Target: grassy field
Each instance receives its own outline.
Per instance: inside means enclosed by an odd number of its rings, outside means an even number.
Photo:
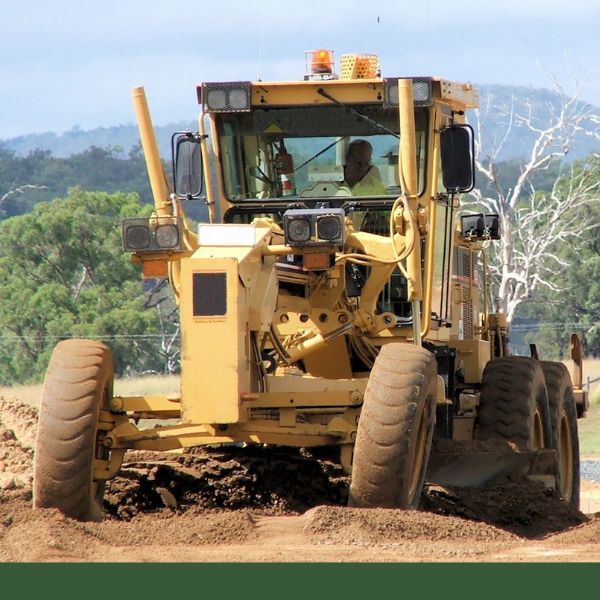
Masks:
[[[586,419],[579,420],[580,451],[583,456],[595,455],[600,456],[600,380],[591,385],[591,407]],[[145,376],[147,377],[120,379],[115,381],[115,395],[155,395],[179,391],[179,376]],[[41,385],[0,386],[0,396],[8,398],[13,397],[33,406],[39,407],[41,389]],[[586,361],[584,368],[584,383],[588,378],[593,379],[600,377],[600,360]],[[567,364],[571,369],[571,365]]]

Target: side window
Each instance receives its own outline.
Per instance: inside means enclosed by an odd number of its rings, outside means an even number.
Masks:
[[[434,263],[432,283],[432,302],[431,307],[432,317],[437,320],[447,321],[449,318],[448,312],[449,308],[448,296],[449,292],[449,281],[451,261],[450,248],[452,232],[452,210],[444,203],[439,201],[436,205],[436,213],[434,226],[436,234],[436,243],[434,247]]]

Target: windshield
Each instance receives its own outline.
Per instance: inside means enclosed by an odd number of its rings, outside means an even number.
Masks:
[[[220,143],[225,193],[228,199],[235,202],[261,199],[326,198],[351,196],[366,197],[398,197],[400,190],[397,171],[399,140],[398,109],[364,105],[350,107],[332,106],[261,109],[248,113],[217,114],[217,129]],[[426,155],[427,109],[417,108],[415,112],[418,173],[420,192],[423,188]]]

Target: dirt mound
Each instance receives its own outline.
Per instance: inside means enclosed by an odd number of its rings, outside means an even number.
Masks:
[[[446,488],[439,486],[426,486],[421,503],[421,510],[441,515],[454,516],[476,521],[482,521],[526,538],[537,538],[578,525],[587,521],[585,515],[572,506],[563,502],[554,490],[545,489],[542,484],[524,478],[514,479],[507,478],[497,481],[491,486],[484,488]]]
[[[259,508],[273,514],[300,513],[318,504],[346,504],[348,490],[348,480],[339,466],[327,461],[318,461],[301,452],[268,450],[263,448],[246,448],[233,447],[218,449],[198,449],[182,455],[141,453],[128,453],[121,475],[108,483],[105,499],[105,507],[109,516],[115,519],[127,520],[141,513],[171,509],[181,513],[189,510]]]
[[[527,479],[503,479],[486,488],[446,488],[434,485],[426,485],[422,499],[420,516],[400,511],[392,511],[356,513],[345,508],[349,481],[339,466],[324,460],[318,460],[299,452],[275,452],[271,449],[230,447],[223,449],[203,449],[180,455],[163,454],[159,455],[131,453],[121,475],[108,484],[105,506],[110,519],[129,520],[143,513],[199,512],[220,509],[258,509],[270,515],[300,514],[316,506],[330,505],[332,513],[320,509],[319,518],[335,515],[330,522],[338,524],[338,534],[344,538],[344,524],[349,518],[348,538],[353,538],[352,527],[356,527],[366,535],[376,537],[389,535],[385,528],[397,526],[403,535],[418,536],[423,534],[431,539],[446,539],[477,535],[476,525],[464,521],[484,523],[494,529],[478,532],[491,540],[500,529],[523,538],[536,539],[586,522],[586,517],[573,507],[564,503],[555,492]],[[456,526],[457,518],[461,518],[461,527]]]
[[[598,544],[600,541],[600,513],[597,513],[592,516],[584,523],[578,526],[563,532],[553,535],[549,538],[554,542],[562,544],[578,544],[591,543]]]
[[[337,543],[352,544],[371,544],[384,541],[390,543],[409,540],[445,541],[456,541],[461,539],[495,541],[517,539],[515,535],[484,523],[471,522],[455,517],[446,517],[422,512],[393,509],[354,509],[329,506],[316,508],[306,513],[310,518],[304,530],[308,533],[320,536]]]

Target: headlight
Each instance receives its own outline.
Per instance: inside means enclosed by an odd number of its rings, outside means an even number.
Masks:
[[[125,219],[122,223],[122,231],[123,247],[125,251],[132,252],[158,252],[166,250],[180,250],[182,241],[181,236],[181,221],[172,217],[154,217],[150,219],[146,218],[139,218]]]
[[[326,247],[343,246],[345,230],[344,224],[345,214],[342,208],[320,208],[318,209],[291,209],[286,211],[283,216],[283,225],[286,244],[292,246],[307,247],[322,246]]]
[[[223,110],[227,105],[227,100],[225,91],[220,89],[214,89],[212,90],[208,90],[206,96],[206,105],[209,109],[214,111]]]
[[[341,236],[341,228],[342,224],[337,215],[328,215],[318,218],[317,219],[317,238],[328,241],[337,241]]]
[[[179,230],[177,226],[172,224],[168,224],[166,225],[159,225],[156,230],[155,237],[157,245],[163,248],[170,249],[179,247],[180,244],[179,239]]]
[[[251,109],[251,82],[228,82],[214,83],[203,83],[197,87],[199,103],[203,105],[205,112],[249,112]]]
[[[150,232],[147,225],[138,225],[134,224],[124,229],[124,245],[126,250],[137,251],[135,250],[146,249],[150,244]]]
[[[234,110],[244,110],[249,108],[249,95],[247,90],[243,89],[234,89],[229,92],[229,103],[230,107]]]
[[[308,241],[310,238],[310,221],[304,218],[295,218],[287,221],[287,237],[290,244],[300,243]]]

